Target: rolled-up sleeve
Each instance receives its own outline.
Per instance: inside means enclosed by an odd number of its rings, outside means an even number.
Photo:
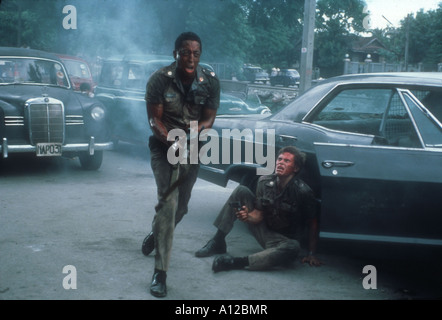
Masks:
[[[162,85],[162,81],[160,72],[156,71],[158,72],[153,73],[149,79],[146,85],[146,88],[145,99],[148,103],[157,104],[164,103],[163,91],[162,90],[163,86]]]
[[[220,102],[220,84],[218,79],[217,78],[213,78],[211,82],[210,80],[209,96],[206,102],[205,107],[211,109],[217,110],[219,108]]]

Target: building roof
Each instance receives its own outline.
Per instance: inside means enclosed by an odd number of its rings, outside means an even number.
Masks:
[[[353,52],[359,52],[369,54],[378,53],[380,49],[385,50],[389,50],[375,37],[358,37],[352,44],[352,48],[351,48]]]

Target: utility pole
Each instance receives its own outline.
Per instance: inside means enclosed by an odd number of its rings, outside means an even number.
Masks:
[[[16,45],[17,47],[21,47],[22,43],[22,31],[23,33],[22,26],[22,6],[20,2],[21,1],[17,2],[17,15],[18,19],[17,24],[17,34]]]
[[[408,70],[408,64],[409,46],[409,32],[410,18],[410,14],[408,14],[405,21],[406,25],[405,50],[405,55],[404,59],[405,69],[406,73]]]
[[[299,94],[301,94],[307,90],[311,86],[312,76],[313,57],[314,45],[314,32],[315,22],[316,4],[316,0],[305,0],[304,9],[304,20],[303,33],[301,53],[300,77],[300,81]]]

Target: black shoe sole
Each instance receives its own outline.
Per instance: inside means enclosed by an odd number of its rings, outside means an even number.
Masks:
[[[167,296],[167,292],[159,292],[151,290],[150,291],[151,295],[156,296],[154,297],[158,297],[160,298],[165,297]]]
[[[227,252],[226,249],[220,250],[215,250],[211,252],[201,252],[199,251],[195,252],[195,256],[198,257],[202,258],[205,257],[210,257],[214,255],[221,254],[225,254]]]
[[[233,270],[234,268],[233,259],[231,256],[227,255],[223,256],[219,256],[215,258],[212,265],[212,269],[214,273],[225,271]]]
[[[225,243],[226,242],[218,243],[216,246],[216,243],[212,238],[205,246],[199,250],[195,252],[195,256],[200,258],[205,257],[209,257],[218,254],[225,254],[226,252],[227,247]]]

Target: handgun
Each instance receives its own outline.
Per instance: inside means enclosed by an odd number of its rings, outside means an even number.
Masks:
[[[236,210],[236,211],[240,211],[242,207],[241,204],[241,202],[239,201],[232,201],[234,202],[230,202],[229,204],[231,207],[232,208]]]

